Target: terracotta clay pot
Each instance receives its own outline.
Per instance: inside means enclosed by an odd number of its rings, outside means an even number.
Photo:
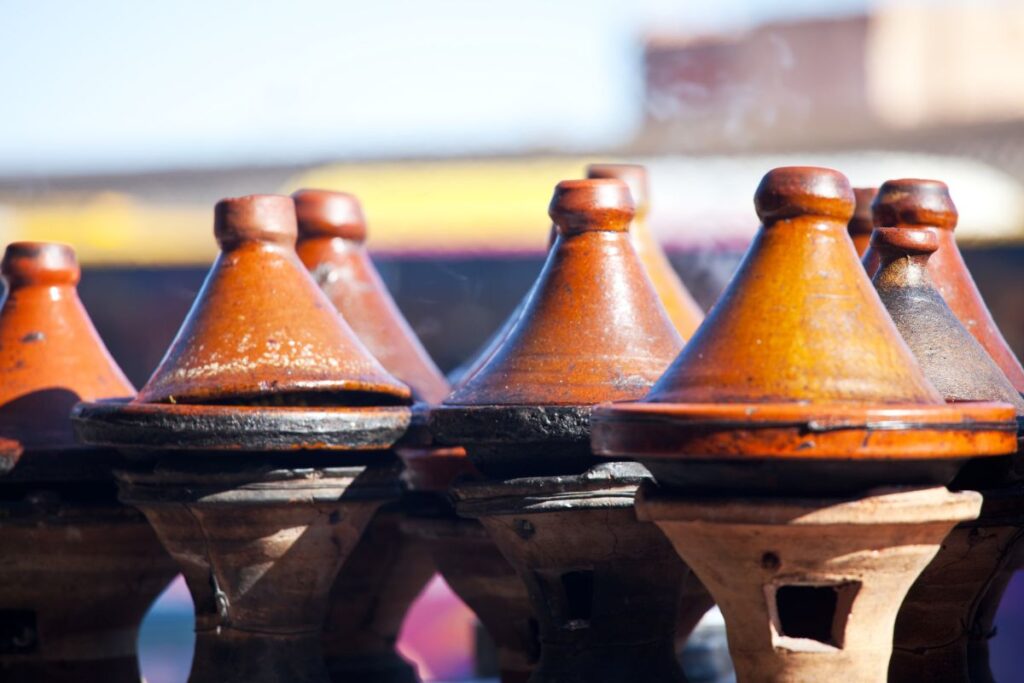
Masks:
[[[923,374],[857,260],[846,230],[855,205],[847,179],[832,170],[795,167],[776,169],[764,176],[754,201],[763,224],[734,277],[705,322],[642,402],[597,409],[592,421],[594,449],[607,456],[641,458],[661,485],[698,494],[845,495],[883,485],[932,485],[949,483],[968,458],[1012,453],[1015,428],[1010,407],[1002,404],[947,405]]]
[[[991,459],[984,459],[985,468],[960,475],[957,481],[983,486],[985,501],[979,519],[957,526],[946,539],[939,553],[911,588],[896,621],[893,657],[890,668],[890,681],[930,680],[992,682],[989,666],[987,642],[992,633],[995,612],[1012,570],[1012,558],[1024,551],[1017,539],[1022,535],[1018,524],[1021,505],[1011,503],[1018,490],[1004,487],[1013,479],[1009,461],[995,468]],[[970,332],[960,323],[932,282],[927,263],[940,247],[938,237],[933,230],[907,223],[899,227],[877,227],[872,240],[872,249],[881,262],[872,282],[928,378],[948,401],[997,400],[1014,405],[1019,421],[1024,414],[1024,400]],[[881,186],[879,204],[891,206],[913,186],[904,180]]]
[[[893,227],[906,224],[927,227],[935,232],[939,242],[939,250],[929,259],[928,268],[934,284],[957,317],[982,345],[1017,390],[1024,393],[1024,369],[1005,341],[986,306],[967,268],[955,240],[954,231],[959,217],[945,183],[931,180],[904,179],[890,182],[890,188],[901,192],[891,192],[886,202],[876,202],[874,210],[876,224]],[[870,249],[864,256],[864,267],[871,276],[878,269],[879,255]]]
[[[140,679],[135,643],[140,623],[150,605],[177,572],[175,567],[140,513],[119,503],[112,470],[119,459],[110,450],[79,447],[73,440],[69,411],[80,398],[130,397],[135,391],[108,353],[76,294],[80,271],[72,248],[61,244],[17,242],[8,246],[0,269],[9,289],[0,312],[0,426],[2,461],[13,468],[0,482],[0,593],[0,679],[17,683],[96,680],[137,683]]]
[[[634,464],[596,466],[588,445],[589,415],[595,403],[641,395],[683,343],[662,309],[627,233],[634,213],[627,185],[617,180],[593,179],[559,183],[549,211],[559,235],[517,323],[488,361],[430,413],[431,428],[440,441],[462,445],[490,481],[458,483],[453,489],[461,515],[479,519],[526,585],[537,622],[541,649],[540,662],[530,681],[680,681],[683,676],[673,651],[681,585],[688,571],[654,527],[636,522],[631,499],[647,471]]]
[[[872,203],[879,189],[872,187],[859,187],[854,189],[855,203],[854,213],[848,225],[848,231],[859,257],[862,257],[869,247],[872,232],[874,228],[871,211]]]
[[[977,516],[981,496],[921,485],[947,482],[966,458],[1011,453],[1016,445],[1013,409],[1005,402],[947,406],[923,374],[858,263],[845,228],[853,211],[853,193],[843,175],[826,169],[784,168],[767,173],[754,198],[763,225],[729,288],[689,344],[642,401],[600,407],[594,413],[592,441],[596,452],[613,458],[631,456],[649,465],[662,490],[646,487],[637,501],[638,515],[659,525],[714,597],[725,618],[733,661],[740,681],[885,681],[899,602],[954,524]]]
[[[416,401],[439,402],[451,390],[446,380],[427,353],[388,292],[365,247],[367,227],[359,201],[351,194],[321,190],[302,190],[293,194],[298,222],[299,238],[296,249],[301,260],[361,341],[387,371],[410,386]],[[334,681],[369,681],[401,683],[419,680],[414,669],[394,650],[405,613],[433,574],[433,566],[426,543],[401,531],[402,508],[394,504],[378,513],[335,582],[325,629],[324,649]],[[399,449],[401,456],[417,461],[432,455],[430,449]],[[445,453],[465,461],[465,453]]]
[[[170,350],[136,401],[81,404],[75,408],[76,429],[83,440],[124,448],[139,464],[119,472],[124,499],[141,508],[184,573],[197,610],[197,643],[190,683],[330,681],[320,648],[328,595],[338,572],[378,507],[398,496],[397,462],[392,448],[408,427],[410,390],[388,373],[367,351],[303,267],[293,249],[297,233],[294,205],[289,197],[253,196],[219,202],[214,229],[222,250]]]

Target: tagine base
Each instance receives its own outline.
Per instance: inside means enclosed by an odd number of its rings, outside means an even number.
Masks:
[[[401,502],[386,505],[378,510],[336,578],[330,596],[324,629],[323,646],[327,666],[333,683],[420,683],[416,668],[399,654],[395,648],[406,612],[436,571],[425,541],[401,530],[405,513]]]
[[[725,618],[732,657],[739,683],[817,683],[824,681],[886,682],[897,609],[916,578],[937,553],[942,540],[954,525],[978,515],[982,497],[974,492],[951,493],[943,488],[878,490],[854,499],[790,499],[776,498],[699,499],[659,493],[645,487],[637,499],[637,515],[656,523],[713,595]]]
[[[637,521],[632,504],[637,487],[648,474],[636,463],[616,463],[595,468],[584,475],[536,478],[468,484],[454,488],[460,514],[478,518],[525,583],[538,622],[542,656],[531,683],[633,682],[674,683],[686,681],[675,654],[675,636],[682,580],[688,571],[659,530],[653,525]]]
[[[107,502],[62,502],[27,511],[23,504],[6,501],[0,507],[0,607],[3,622],[0,641],[0,679],[8,683],[80,683],[87,680],[108,683],[140,683],[136,644],[140,623],[153,602],[178,571],[142,515],[111,500]]]
[[[453,510],[449,516],[411,516],[403,521],[403,528],[422,539],[428,546],[439,572],[453,592],[474,612],[496,645],[501,683],[527,683],[538,661],[537,625],[524,584],[478,521],[456,517]]]
[[[995,633],[994,620],[1004,592],[1013,574],[1024,562],[1024,488],[1019,486],[981,492],[984,500],[979,518],[959,525],[946,537],[939,552],[911,588],[900,610],[895,626],[893,655],[889,670],[889,680],[893,683],[907,683],[926,680],[972,683],[994,683],[989,661],[989,640]]]
[[[392,468],[343,467],[288,469],[239,464],[229,468],[223,462],[187,466],[179,460],[161,463],[147,470],[118,472],[122,500],[142,510],[167,550],[178,562],[194,601],[196,616],[196,649],[189,683],[330,683],[321,644],[327,599],[335,577],[379,506],[398,493]]]

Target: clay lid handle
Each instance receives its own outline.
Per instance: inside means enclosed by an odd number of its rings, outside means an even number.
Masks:
[[[331,238],[336,237],[361,243],[365,241],[367,233],[365,219],[360,202],[350,193],[311,189],[303,189],[291,194],[295,204],[300,239],[323,237]]]
[[[766,228],[779,221],[803,217],[808,217],[840,222],[845,226],[853,215],[855,204],[855,198],[849,182],[844,175],[832,169],[813,167],[781,167],[772,170],[765,175],[755,193],[754,203],[757,214]]]
[[[242,197],[223,199],[216,204],[214,231],[218,244],[225,250],[231,250],[246,242],[257,242],[292,247],[296,244],[297,232],[295,205],[291,197],[280,195],[250,195]]]
[[[644,166],[636,164],[610,163],[592,164],[587,167],[587,179],[617,179],[623,181],[628,186],[636,208],[636,214],[641,216],[646,215],[649,207],[649,188],[647,171]]]
[[[15,288],[28,285],[44,285],[48,286],[67,285],[76,285],[80,278],[80,269],[74,249],[68,245],[59,243],[22,241],[8,244],[0,268],[0,272],[10,288]]]
[[[872,213],[875,226],[883,227],[902,226],[922,226],[953,230],[958,223],[958,212],[951,198],[946,184],[936,180],[909,179],[887,180],[880,188],[872,206]]]
[[[923,257],[924,261],[939,248],[938,238],[933,231],[923,228],[911,228],[879,227],[874,230],[871,240],[871,246],[880,253],[883,262],[887,262],[897,258],[909,257]]]
[[[571,236],[593,231],[614,232],[627,232],[635,213],[635,206],[628,187],[624,182],[616,179],[588,179],[584,180],[564,180],[557,185],[549,207],[549,214],[562,236]]]

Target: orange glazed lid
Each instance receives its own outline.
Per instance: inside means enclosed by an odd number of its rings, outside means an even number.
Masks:
[[[215,234],[221,250],[177,335],[160,364],[135,400],[139,403],[228,404],[275,402],[320,405],[392,405],[410,402],[410,389],[390,375],[369,353],[308,274],[294,251],[297,234],[295,205],[287,196],[254,195],[220,201],[215,208]]]
[[[69,415],[77,401],[109,398],[128,398],[135,394],[134,388],[112,358],[94,327],[77,294],[80,270],[74,250],[65,244],[39,242],[14,242],[6,248],[0,270],[8,289],[0,313],[0,437],[12,440],[28,452],[62,450],[77,447]]]
[[[660,245],[652,234],[647,222],[650,207],[648,175],[645,166],[634,164],[601,163],[588,165],[587,178],[611,178],[621,180],[627,184],[635,204],[635,215],[630,231],[632,242],[667,314],[681,336],[686,339],[691,336],[704,318],[704,313],[683,284]]]
[[[593,418],[592,441],[595,452],[606,456],[685,460],[814,460],[935,459],[1004,454],[1015,450],[1013,411],[1007,404],[947,405],[924,375],[859,264],[846,231],[854,210],[854,195],[844,175],[830,169],[786,166],[767,173],[755,194],[755,208],[763,223],[735,276],[702,326],[642,402],[599,407]]]
[[[298,220],[298,255],[322,289],[367,349],[390,373],[410,387],[416,400],[434,403],[441,401],[450,391],[448,382],[425,350],[392,298],[364,246],[367,233],[366,222],[359,202],[352,194],[320,190],[301,190],[293,194]]]
[[[559,230],[541,273],[522,307],[522,313],[485,364],[430,413],[430,428],[440,442],[465,446],[480,469],[491,476],[536,475],[579,471],[592,457],[589,448],[589,417],[593,406],[603,401],[642,397],[683,344],[662,306],[627,233],[635,211],[627,185],[616,179],[565,180],[557,186],[548,212]]]

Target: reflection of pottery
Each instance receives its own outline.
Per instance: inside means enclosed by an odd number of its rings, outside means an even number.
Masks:
[[[423,539],[430,549],[436,566],[453,592],[474,612],[497,646],[501,683],[525,683],[535,667],[539,652],[536,621],[533,616],[525,586],[478,521],[445,516],[434,517],[416,517],[405,520],[402,524],[409,532]]]
[[[863,256],[869,247],[873,226],[871,211],[871,206],[878,188],[868,187],[854,188],[855,204],[854,213],[848,224],[848,232],[859,257]]]
[[[920,369],[857,260],[846,230],[854,207],[852,190],[844,176],[830,169],[778,168],[764,176],[754,200],[763,224],[735,276],[702,326],[643,400],[598,408],[592,420],[594,450],[608,457],[631,457],[644,461],[661,485],[699,495],[741,493],[842,496],[882,485],[931,485],[948,483],[969,457],[1002,455],[1013,451],[1012,412],[1003,404],[946,405]]]
[[[141,463],[134,469],[120,472],[122,497],[142,510],[183,571],[196,608],[197,640],[191,683],[329,682],[320,644],[330,585],[378,507],[398,494],[396,462],[391,449],[410,423],[410,389],[388,374],[366,350],[307,273],[292,249],[297,233],[293,201],[288,197],[255,196],[223,201],[217,205],[215,231],[222,251],[165,358],[135,402],[79,404],[75,414],[79,434],[88,440],[123,448]]]
[[[318,190],[302,190],[293,194],[298,221],[299,237],[296,250],[306,267],[361,341],[388,372],[409,385],[416,400],[437,403],[450,391],[447,381],[426,352],[390,296],[365,247],[366,225],[359,201],[351,194]],[[434,572],[428,553],[422,544],[399,531],[401,509],[394,506],[376,516],[354,552],[338,576],[325,625],[325,651],[333,678],[338,681],[364,680],[401,682],[418,680],[415,671],[394,649],[405,612]],[[399,450],[399,454],[417,464],[416,473],[428,477],[448,462],[435,461],[428,449]],[[450,459],[458,456],[464,468],[469,465],[463,452],[438,456]]]
[[[976,516],[981,502],[979,494],[935,488],[886,493],[849,500],[764,498],[710,499],[663,497],[646,493],[637,498],[638,515],[657,524],[711,592],[725,617],[733,662],[741,683],[846,681],[885,683],[894,623],[903,595],[939,548],[943,538],[956,523]]]
[[[596,402],[641,396],[680,347],[682,341],[661,306],[627,234],[634,212],[627,185],[611,178],[560,182],[548,211],[559,231],[543,269],[513,328],[484,365],[429,414],[431,429],[440,442],[463,446],[484,474],[498,480],[455,485],[459,515],[478,518],[527,586],[541,642],[540,663],[530,681],[681,681],[683,677],[673,650],[682,578],[688,572],[653,526],[638,523],[632,510],[632,495],[647,472],[636,464],[595,465],[589,446],[589,415]]]
[[[0,470],[12,469],[0,482],[0,612],[0,679],[14,683],[99,681],[139,683],[136,641],[139,625],[150,605],[177,571],[142,515],[118,503],[112,470],[119,458],[112,451],[75,445],[68,413],[77,400],[132,396],[134,390],[104,347],[80,301],[75,288],[80,274],[73,250],[62,244],[17,242],[7,247],[1,270],[9,289],[0,314],[0,441]]]
[[[986,306],[956,244],[954,231],[959,217],[944,183],[928,180],[901,180],[888,182],[891,191],[884,202],[875,202],[874,219],[877,225],[888,227],[904,225],[926,226],[935,232],[939,242],[938,251],[929,259],[928,270],[935,285],[955,315],[981,344],[1018,391],[1024,394],[1024,369],[1007,344]],[[864,256],[864,267],[872,276],[878,268],[879,255],[870,248]]]
[[[978,520],[961,524],[950,533],[939,552],[908,593],[896,623],[890,681],[944,680],[991,681],[987,644],[997,606],[1012,570],[1011,558],[1022,531],[1014,525],[1021,514],[1013,509],[1017,489],[1004,487],[1014,474],[1009,457],[972,462],[956,480],[957,485],[983,488],[985,502]],[[982,346],[958,320],[932,282],[927,264],[940,246],[936,232],[910,222],[917,214],[908,210],[900,227],[878,227],[870,245],[880,263],[872,282],[925,373],[947,401],[997,400],[1012,404],[1019,416],[1024,415],[1024,401]],[[892,207],[906,195],[917,196],[919,188],[915,181],[886,182],[879,191],[879,205]]]

